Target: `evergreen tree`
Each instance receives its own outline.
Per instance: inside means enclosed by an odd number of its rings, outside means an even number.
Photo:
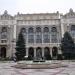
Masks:
[[[24,40],[22,32],[20,32],[18,38],[17,42],[16,43],[16,53],[15,53],[17,61],[18,60],[22,60],[24,57],[26,52],[25,47],[25,40]]]
[[[62,37],[61,45],[61,49],[63,53],[63,54],[65,57],[65,59],[73,59],[75,52],[75,46],[74,42],[72,38],[68,32],[65,32],[63,39]]]

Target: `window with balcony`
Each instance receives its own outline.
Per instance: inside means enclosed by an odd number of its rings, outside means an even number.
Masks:
[[[1,39],[7,39],[7,27],[2,27],[1,32]]]

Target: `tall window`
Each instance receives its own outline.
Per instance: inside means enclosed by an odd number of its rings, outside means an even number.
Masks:
[[[26,42],[27,35],[26,32],[26,28],[21,28],[21,31],[23,35],[25,42]]]
[[[34,36],[35,35],[32,34],[28,35],[28,43],[34,43]]]
[[[49,34],[43,34],[43,42],[46,43],[50,43],[50,38]]]
[[[52,43],[57,43],[57,34],[53,34],[52,32],[51,39]]]
[[[30,27],[28,30],[28,43],[34,43],[34,31],[33,27]]]
[[[71,33],[72,37],[75,37],[75,25],[71,25]]]
[[[7,37],[7,27],[2,27],[1,32],[1,39],[6,39]]]
[[[57,32],[57,28],[56,27],[52,27],[51,30],[51,32]]]
[[[21,28],[21,31],[23,34],[26,33],[26,29],[25,28]]]
[[[45,43],[49,43],[50,42],[50,38],[49,29],[48,27],[45,27],[43,31],[43,42]]]
[[[37,34],[36,37],[36,43],[42,43],[42,34]]]
[[[48,33],[49,33],[49,28],[47,27],[45,27],[43,31],[43,32]]]
[[[42,43],[42,32],[40,27],[37,27],[36,30],[36,43]]]
[[[28,34],[33,33],[34,33],[34,30],[31,26],[28,30]]]
[[[57,39],[57,28],[56,27],[52,27],[51,30],[51,39],[52,43],[57,43],[58,42]]]
[[[41,28],[39,27],[36,28],[36,33],[41,33]]]

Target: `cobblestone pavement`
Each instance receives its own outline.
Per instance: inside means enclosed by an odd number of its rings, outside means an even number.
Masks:
[[[0,62],[0,75],[75,75],[75,62],[71,62],[67,61],[69,62],[64,61],[66,62],[61,61],[61,63],[66,64],[69,66],[67,67],[58,68],[52,69],[17,69],[13,67],[10,66],[12,66],[16,64],[18,63],[10,62],[5,62],[7,63]]]

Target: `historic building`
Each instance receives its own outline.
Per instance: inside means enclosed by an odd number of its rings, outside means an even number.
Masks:
[[[0,57],[13,57],[15,52],[15,45],[19,32],[22,31],[26,44],[26,56],[37,57],[40,52],[40,56],[44,57],[48,57],[46,56],[51,55],[52,58],[54,56],[58,54],[56,53],[61,53],[60,47],[61,39],[62,38],[64,33],[67,31],[69,31],[71,34],[75,42],[75,38],[75,13],[71,8],[68,13],[64,14],[64,15],[58,12],[58,11],[55,13],[47,13],[25,14],[20,14],[18,13],[17,15],[13,16],[9,15],[7,11],[4,12],[4,14],[0,15]]]

